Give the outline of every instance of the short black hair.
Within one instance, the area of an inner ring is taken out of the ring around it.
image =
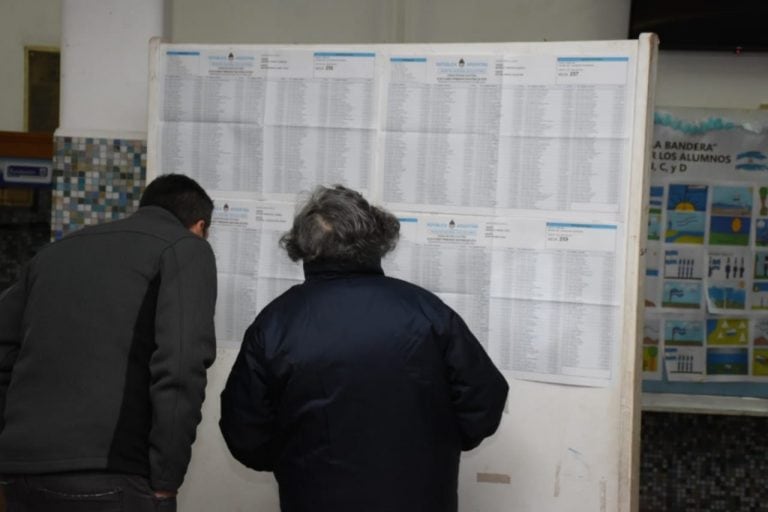
[[[378,260],[395,248],[399,237],[400,224],[397,218],[387,210],[371,205],[359,192],[339,185],[330,188],[319,185],[296,215],[291,229],[281,237],[280,244],[287,252],[289,257],[294,261],[302,260],[306,263],[315,260],[366,263]]]
[[[165,174],[156,178],[147,186],[142,195],[139,206],[158,206],[170,212],[188,229],[200,220],[204,220],[206,231],[210,225],[213,208],[213,201],[199,184],[190,177],[180,174]]]

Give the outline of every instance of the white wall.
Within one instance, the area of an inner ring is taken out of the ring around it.
[[[279,501],[277,485],[272,472],[258,472],[248,469],[231,457],[219,429],[220,405],[219,395],[223,389],[238,351],[230,349],[218,349],[215,364],[208,370],[208,383],[205,400],[202,410],[202,421],[197,430],[197,440],[193,446],[191,461],[178,497],[178,509],[183,512],[274,512],[279,510]]]
[[[308,0],[259,1],[246,0],[172,0],[172,42],[227,43],[337,43],[554,41],[622,39],[627,36],[630,0],[341,0],[328,1]],[[665,106],[691,106],[721,108],[755,108],[768,103],[768,54],[735,54],[719,52],[660,52],[655,104]]]
[[[367,43],[549,41],[602,39],[622,39],[626,37],[629,12],[629,0],[460,0],[287,0],[282,1],[222,0],[211,2],[207,0],[172,0],[172,43]]]
[[[496,42],[592,40],[626,39],[630,4],[628,0],[512,0],[404,0],[405,42]]]
[[[60,124],[56,135],[87,136],[104,136],[118,138],[146,138],[147,122],[149,42],[152,37],[165,37],[165,2],[158,0],[62,0],[62,36],[60,107]]]
[[[737,55],[723,51],[718,53],[669,51],[660,53],[657,71],[656,96],[656,105],[663,106],[731,108],[755,109],[768,104],[768,53],[758,53]]]
[[[257,0],[172,0],[171,14],[172,42],[177,43],[344,43],[381,43],[396,42],[395,23],[396,6],[403,0]]]
[[[0,130],[9,131],[22,131],[24,126],[24,46],[38,46],[59,47],[60,33],[60,1],[44,0],[0,0]]]
[[[172,42],[221,43],[352,43],[583,40],[620,39],[626,37],[630,0],[408,0],[199,0],[171,0],[171,38]],[[656,101],[657,105],[738,108],[755,108],[768,102],[768,54],[740,55],[703,52],[662,52],[659,61]],[[0,130],[23,130],[24,45],[59,46],[61,17],[59,0],[0,0]]]

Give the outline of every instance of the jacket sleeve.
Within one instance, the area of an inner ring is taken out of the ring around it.
[[[152,489],[174,491],[181,485],[190,459],[191,447],[196,435],[196,428],[201,419],[201,410],[207,380],[205,372],[215,359],[216,340],[213,322],[217,289],[215,259],[208,242],[196,237],[184,237],[166,250],[161,258],[160,281],[155,321],[155,336],[156,348],[150,360],[150,398],[152,405],[153,417],[149,438],[150,481]]]
[[[13,285],[0,294],[0,432],[5,427],[4,415],[7,391],[10,383],[12,371],[19,352],[22,336],[22,321],[26,304],[26,269],[21,278]]]
[[[257,321],[246,332],[242,346],[221,396],[221,411],[220,428],[228,447],[234,458],[246,466],[259,471],[270,471],[274,470],[276,401],[270,397],[264,353],[264,346],[260,338]]]
[[[451,389],[451,398],[458,425],[463,450],[469,450],[479,445],[482,440],[495,432],[499,425],[506,401],[508,390],[508,385],[505,378],[495,366],[479,342],[458,314],[451,312],[446,337],[444,357],[448,372],[448,378]]]

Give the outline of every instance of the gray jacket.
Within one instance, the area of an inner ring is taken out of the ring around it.
[[[155,490],[175,490],[180,486],[188,465],[206,385],[206,370],[215,358],[214,312],[216,297],[216,272],[214,255],[208,243],[185,228],[170,212],[158,207],[145,207],[126,219],[82,229],[42,249],[30,262],[20,280],[0,296],[0,474],[27,474],[85,470],[99,470],[145,475]]]

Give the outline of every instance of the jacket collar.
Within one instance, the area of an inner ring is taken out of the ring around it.
[[[356,275],[384,275],[380,260],[363,263],[344,261],[329,261],[317,261],[304,262],[303,267],[306,280],[329,279],[339,277],[348,277]]]
[[[137,215],[143,217],[149,217],[162,218],[170,221],[174,221],[180,225],[182,225],[181,221],[171,212],[161,207],[157,206],[144,206],[137,209],[133,215]]]

